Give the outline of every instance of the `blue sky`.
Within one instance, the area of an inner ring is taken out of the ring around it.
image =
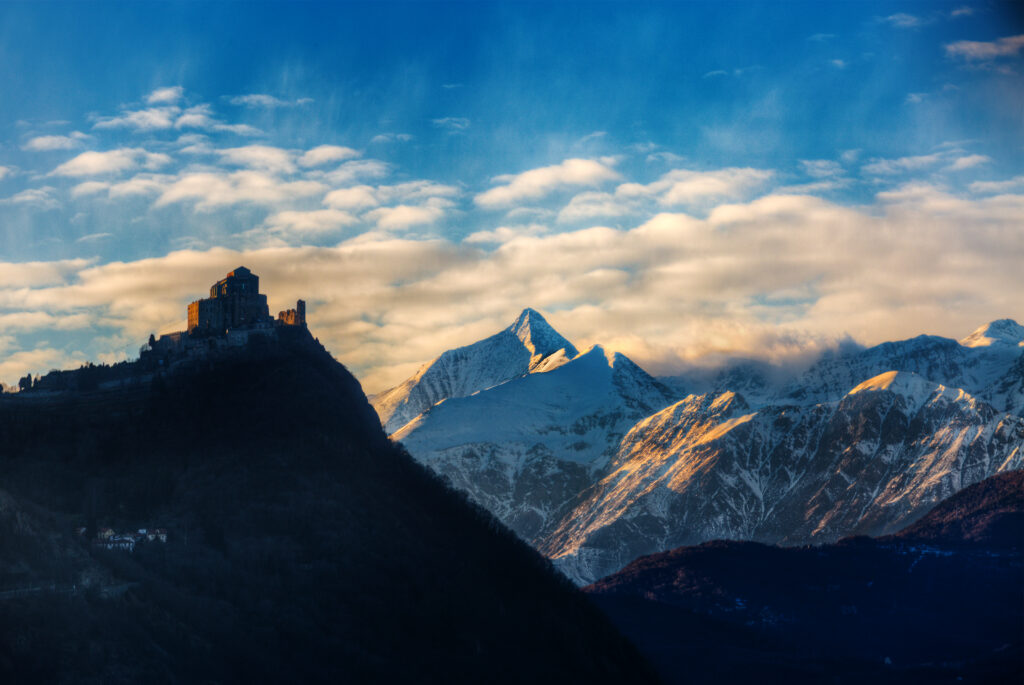
[[[112,361],[133,353],[150,332],[177,328],[185,305],[225,271],[243,262],[261,273],[273,308],[305,296],[315,333],[375,391],[445,349],[496,331],[525,306],[540,308],[567,336],[619,348],[658,373],[736,353],[778,359],[809,354],[848,336],[867,343],[924,332],[960,337],[992,317],[1024,318],[1018,296],[1024,218],[1024,22],[1012,3],[884,3],[191,3],[0,3],[0,381],[90,359]]]

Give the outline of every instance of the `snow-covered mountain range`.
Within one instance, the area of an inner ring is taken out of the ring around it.
[[[579,354],[569,344],[549,354],[519,376],[469,395],[442,400],[393,433],[416,458],[427,464],[494,513],[526,540],[539,541],[558,524],[577,495],[597,481],[617,451],[622,437],[638,421],[668,405],[674,399],[670,391],[621,354],[612,354],[597,345]],[[528,315],[530,329],[556,340],[548,324],[535,312],[525,312],[507,332],[516,330]],[[453,386],[466,387],[461,378],[452,380]],[[475,370],[482,365],[466,363],[462,368]]]
[[[853,533],[885,534],[912,522],[941,499],[994,473],[1024,467],[1024,328],[1010,320],[995,321],[960,341],[931,336],[829,353],[801,373],[787,376],[762,363],[737,364],[710,378],[677,378],[662,384],[624,356],[594,346],[581,354],[536,312],[527,309],[509,328],[483,341],[443,354],[401,385],[372,399],[387,428],[415,457],[443,475],[554,560],[568,576],[583,584],[615,571],[641,555],[718,538],[745,539],[788,544],[831,541]]]

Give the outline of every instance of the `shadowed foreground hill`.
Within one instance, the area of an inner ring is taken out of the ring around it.
[[[192,368],[135,387],[74,394],[32,394],[0,400],[0,680],[97,682],[404,681],[410,682],[647,681],[650,675],[637,653],[586,599],[552,571],[548,563],[489,516],[446,487],[387,440],[357,381],[304,333],[247,352],[196,363]],[[98,526],[124,530],[160,526],[168,529],[168,542],[141,544],[134,553],[94,550],[86,540]],[[74,533],[79,525],[90,528],[86,538]]]
[[[952,496],[903,532],[880,538],[851,538],[819,547],[783,548],[748,542],[712,542],[640,558],[618,572],[586,588],[663,673],[668,682],[694,683],[752,679],[759,682],[810,683],[995,683],[1024,681],[1024,570],[1024,473],[1012,472],[993,476]]]

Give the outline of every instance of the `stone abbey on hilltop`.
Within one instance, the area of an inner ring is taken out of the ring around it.
[[[305,302],[299,299],[295,308],[279,312],[277,320],[270,318],[266,295],[259,293],[259,277],[241,265],[210,288],[210,297],[192,302],[188,307],[188,335],[220,335],[236,329],[259,328],[266,324],[305,326]]]
[[[210,297],[193,301],[187,308],[187,330],[166,334],[157,339],[153,335],[140,352],[140,358],[175,356],[179,354],[198,355],[212,348],[241,346],[247,344],[252,336],[269,336],[282,327],[306,327],[305,301],[298,300],[295,308],[279,312],[276,318],[270,315],[266,295],[259,292],[259,277],[244,266],[239,266],[210,287]]]
[[[176,366],[242,348],[249,344],[271,344],[286,339],[296,339],[298,333],[306,333],[305,301],[298,300],[295,308],[281,311],[276,318],[270,316],[266,295],[259,293],[259,277],[241,265],[210,287],[210,297],[189,303],[187,330],[157,336],[151,335],[147,344],[141,347],[138,362],[124,361],[111,366],[87,364],[75,370],[54,370],[42,377],[33,378],[29,375],[19,381],[19,391],[101,390],[151,378],[154,371],[170,370]]]

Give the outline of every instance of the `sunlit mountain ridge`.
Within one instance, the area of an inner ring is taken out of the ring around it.
[[[393,433],[419,459],[495,514],[551,558],[568,576],[583,584],[614,571],[640,555],[720,537],[792,544],[831,541],[858,532],[885,534],[911,522],[935,502],[994,473],[1024,466],[1024,329],[1008,318],[983,326],[960,342],[936,336],[921,336],[867,348],[845,347],[825,354],[807,368],[790,372],[759,362],[734,363],[715,375],[683,376],[659,382],[623,356],[595,347],[540,378],[526,364],[526,350],[518,352],[519,375],[484,387],[466,381],[453,366],[453,383],[477,388],[459,397],[443,397]],[[485,341],[457,350],[463,369],[511,368],[498,348]],[[376,398],[417,393],[417,376]],[[544,320],[531,309],[534,325]]]

